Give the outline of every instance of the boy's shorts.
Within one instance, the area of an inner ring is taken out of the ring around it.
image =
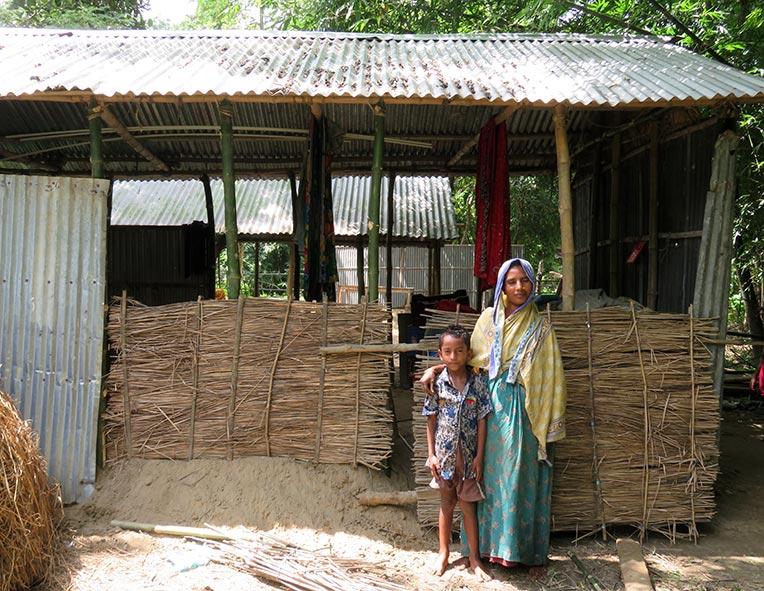
[[[431,488],[440,489],[443,495],[450,497],[454,496],[458,499],[467,502],[476,502],[485,500],[485,496],[480,485],[476,479],[472,478],[466,479],[458,477],[449,480],[443,479],[437,479],[433,477],[429,485]]]

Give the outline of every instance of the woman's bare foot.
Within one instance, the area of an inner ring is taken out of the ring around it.
[[[448,567],[448,561],[449,555],[446,551],[446,553],[439,553],[434,565],[433,572],[437,576],[442,576]]]
[[[482,562],[478,557],[474,557],[470,556],[469,560],[470,566],[478,580],[483,582],[488,581],[492,578],[485,568],[484,564]]]

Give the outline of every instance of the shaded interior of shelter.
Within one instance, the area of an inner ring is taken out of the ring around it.
[[[709,188],[714,143],[720,131],[734,126],[735,112],[727,107],[708,108],[669,106],[645,108],[570,108],[567,113],[567,131],[571,154],[576,255],[576,289],[603,288],[610,296],[626,296],[648,304],[648,258],[645,246],[649,232],[650,157],[657,159],[658,213],[658,292],[654,307],[661,311],[685,313],[693,298],[706,194]],[[155,166],[133,151],[113,130],[104,125],[103,157],[107,176],[116,179],[167,178],[197,178],[204,173],[214,176],[221,173],[218,111],[216,102],[174,103],[148,100],[110,103],[109,109],[145,147],[170,167],[170,173],[158,173]],[[392,103],[385,107],[384,174],[466,176],[476,173],[477,149],[461,150],[502,107]],[[6,133],[0,144],[7,153],[19,153],[19,141],[29,156],[22,161],[4,159],[1,171],[28,174],[89,175],[88,104],[72,102],[5,101],[0,104],[0,114]],[[289,174],[299,174],[306,147],[310,107],[306,104],[249,102],[233,102],[234,142],[234,167],[237,178],[284,178]],[[507,121],[510,175],[556,175],[557,165],[552,109],[530,107],[516,109]],[[373,113],[368,104],[339,102],[321,105],[322,115],[332,120],[345,137],[333,158],[332,175],[369,173],[372,163]],[[657,148],[650,149],[650,133],[658,134]],[[618,223],[611,228],[612,213]]]

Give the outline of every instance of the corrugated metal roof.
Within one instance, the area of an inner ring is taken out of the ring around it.
[[[106,97],[160,96],[175,97],[200,95],[266,97],[271,101],[317,98],[420,100],[545,106],[560,103],[582,106],[606,106],[714,101],[721,99],[764,99],[764,81],[657,38],[588,36],[565,34],[528,35],[524,34],[458,35],[432,36],[294,32],[213,31],[201,32],[157,31],[67,31],[20,29],[0,30],[0,96],[9,97],[82,90]]]
[[[0,388],[10,393],[23,416],[31,421],[40,438],[40,447],[48,462],[48,472],[61,483],[64,503],[83,501],[94,490],[97,420],[100,396],[104,312],[106,199],[109,181],[49,177],[23,177],[2,175],[0,184]]]
[[[114,183],[111,224],[116,225],[147,225],[173,226],[207,220],[203,188],[199,181],[181,180],[164,181],[118,181]],[[411,239],[434,239],[449,240],[458,236],[448,177],[419,177],[397,176],[395,182],[393,236]],[[292,213],[290,181],[283,179],[249,179],[236,181],[237,215],[239,233],[253,236],[289,236],[292,232]],[[349,176],[332,178],[335,232],[339,236],[367,235],[368,204],[371,180],[369,176]],[[222,233],[224,229],[223,183],[218,179],[211,180],[216,230]],[[382,235],[387,233],[387,193],[388,179],[383,177],[382,181],[380,218]]]

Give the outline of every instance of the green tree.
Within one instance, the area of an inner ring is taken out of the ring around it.
[[[242,29],[265,28],[266,24],[265,13],[262,8],[262,3],[256,0],[197,0],[197,6],[194,15],[184,20],[181,27],[191,29],[231,29],[238,28]]]
[[[0,25],[18,27],[37,27],[95,29],[141,29],[146,27],[146,22],[141,14],[148,6],[148,0],[10,0],[0,7]]]

